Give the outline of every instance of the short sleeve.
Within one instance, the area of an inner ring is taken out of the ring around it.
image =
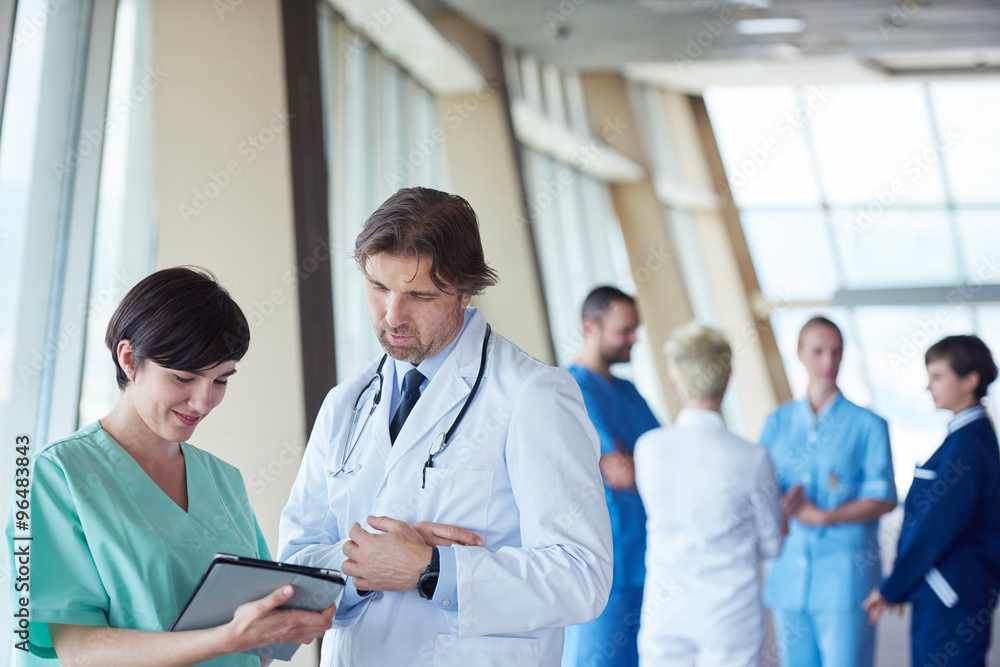
[[[35,461],[32,472],[31,499],[31,540],[30,606],[32,621],[29,628],[31,652],[41,657],[55,657],[47,623],[93,626],[107,626],[110,601],[93,558],[77,509],[63,470],[48,457],[40,456]]]
[[[859,499],[876,499],[896,503],[896,491],[887,424],[884,420],[879,418],[867,431],[865,444],[863,480],[858,495]]]
[[[591,382],[586,378],[580,378],[574,375],[574,379],[580,387],[588,417],[597,432],[599,439],[601,456],[619,451],[614,441],[610,428],[610,417],[607,413],[609,407],[596,396],[593,387],[587,385]]]
[[[600,450],[601,456],[611,454],[619,451],[615,444],[613,436],[610,434],[603,417],[598,410],[591,412],[589,402],[588,404],[588,414],[599,436]]]

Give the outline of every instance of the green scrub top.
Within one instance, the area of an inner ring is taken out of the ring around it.
[[[215,553],[222,552],[270,560],[269,551],[251,507],[242,476],[236,468],[187,443],[181,443],[185,462],[189,508],[186,513],[153,482],[137,463],[96,421],[65,439],[44,447],[33,459],[31,486],[30,656],[18,650],[18,665],[58,665],[47,624],[52,623],[167,631],[187,601]],[[239,653],[200,664],[218,666],[259,666],[259,658]],[[13,529],[8,525],[8,546],[12,545]]]

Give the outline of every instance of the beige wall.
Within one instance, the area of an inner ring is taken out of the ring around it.
[[[297,295],[290,278],[296,271],[283,51],[279,0],[244,1],[219,17],[212,4],[198,0],[152,0],[153,63],[165,75],[155,92],[155,163],[158,219],[156,267],[198,263],[214,271],[244,310],[251,325],[251,347],[230,384],[226,400],[197,431],[194,443],[240,468],[247,483],[250,498],[273,553],[276,548],[279,514],[287,499],[305,441]],[[296,664],[314,664],[314,649],[307,648],[298,652]]]

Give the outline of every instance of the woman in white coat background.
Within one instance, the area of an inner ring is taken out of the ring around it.
[[[671,384],[683,405],[673,425],[643,434],[635,448],[636,483],[647,512],[646,580],[638,641],[640,666],[742,667],[759,664],[763,640],[763,619],[757,561],[778,555],[782,543],[780,489],[767,451],[728,432],[721,414],[721,405],[731,372],[732,350],[721,333],[693,322],[673,332],[664,347]]]

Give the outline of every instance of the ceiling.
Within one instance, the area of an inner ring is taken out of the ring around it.
[[[586,71],[621,71],[673,87],[698,89],[714,84],[862,81],[907,77],[932,78],[1000,75],[1000,0],[935,1],[913,0],[678,0],[443,0],[444,5],[458,11],[509,45],[546,63]],[[790,24],[766,24],[760,19],[794,19]],[[747,32],[764,28],[780,31],[758,35]]]

